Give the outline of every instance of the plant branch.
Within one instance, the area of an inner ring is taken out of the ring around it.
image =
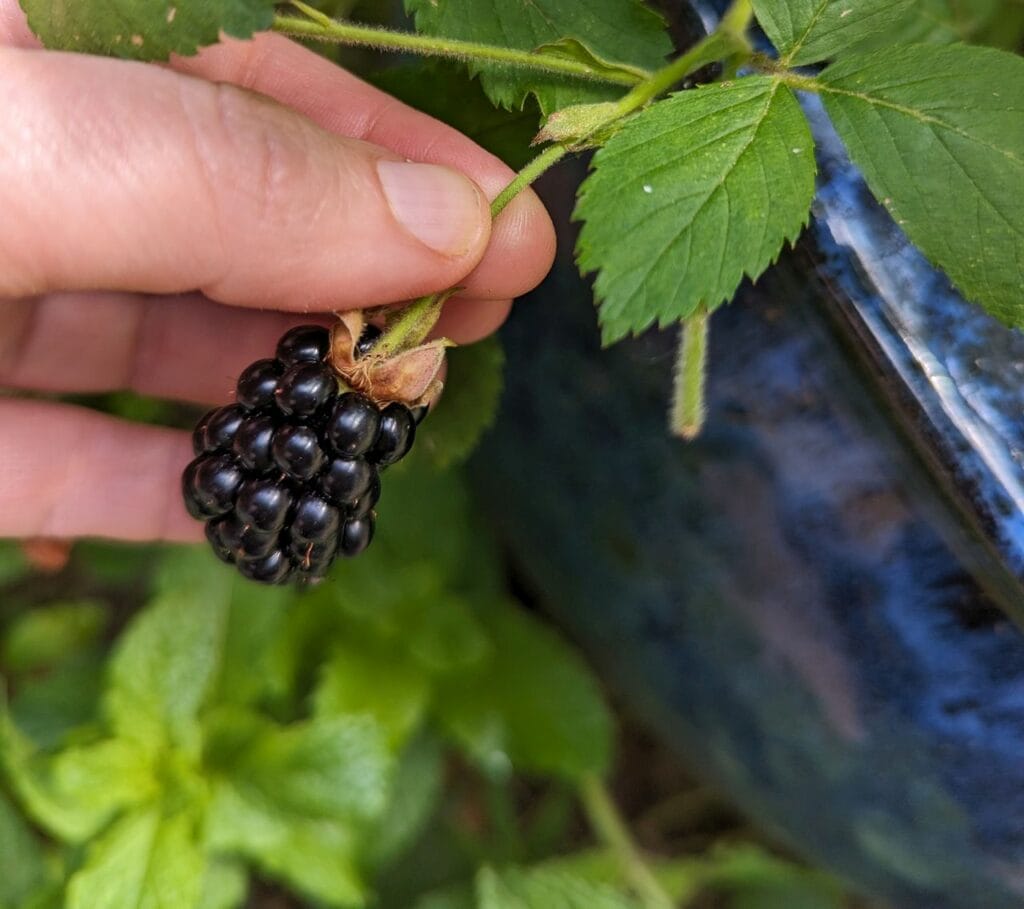
[[[546,171],[566,155],[569,149],[562,145],[553,145],[542,152],[530,161],[498,195],[491,204],[491,213],[492,219],[496,219],[505,208],[521,191],[529,186]]]
[[[644,77],[643,73],[632,74],[628,71],[596,71],[583,62],[552,55],[448,38],[396,31],[331,19],[304,4],[293,3],[308,16],[300,18],[279,15],[274,18],[273,29],[286,35],[349,45],[372,47],[380,50],[410,53],[543,71],[571,77],[631,87],[639,83]]]
[[[673,434],[687,441],[695,439],[702,430],[706,415],[705,392],[707,346],[710,316],[703,304],[693,315],[681,323],[674,380],[670,428]]]
[[[596,835],[613,853],[619,861],[624,875],[646,909],[673,909],[673,901],[660,884],[645,860],[602,781],[595,776],[586,776],[580,784],[580,797],[589,822]]]
[[[749,0],[737,0],[724,16],[718,29],[703,39],[687,52],[671,62],[635,87],[618,102],[618,116],[623,117],[641,108],[705,65],[733,55],[748,57],[753,52],[745,34],[753,15]]]

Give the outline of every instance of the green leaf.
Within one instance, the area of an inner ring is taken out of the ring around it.
[[[835,879],[824,873],[774,856],[755,846],[749,845],[738,845],[716,849],[705,859],[704,884],[707,889],[730,895],[730,909],[842,909],[846,904],[842,888]]]
[[[422,736],[412,742],[402,754],[394,779],[387,808],[367,840],[369,844],[367,859],[372,866],[381,867],[394,860],[409,847],[423,830],[437,806],[443,788],[443,751],[434,737]]]
[[[565,37],[556,41],[541,45],[534,50],[538,53],[585,64],[591,71],[608,77],[629,76],[639,81],[643,80],[648,74],[644,69],[613,61],[597,55],[584,43],[573,37]]]
[[[256,32],[269,28],[273,20],[274,0],[205,0],[201,2],[158,2],[151,0],[111,3],[106,0],[20,0],[31,27],[46,47],[144,60],[166,60],[171,53],[194,54],[201,46],[217,43],[221,31],[235,38],[248,38]]]
[[[964,294],[1010,325],[1024,326],[1024,300],[1021,295],[1024,266],[1024,59],[997,50],[958,45],[948,47],[916,46],[847,59],[826,69],[820,76],[823,101],[854,162],[860,167],[871,189],[922,252],[943,269]]]
[[[384,743],[381,729],[366,717],[326,717],[282,727],[247,712],[223,709],[208,720],[207,758],[240,791],[284,817],[348,821],[369,820],[379,815],[385,806],[393,763]]]
[[[184,577],[194,581],[177,589],[169,589],[151,602],[122,635],[110,664],[105,709],[114,729],[121,735],[160,749],[168,741],[188,750],[198,747],[198,714],[219,668],[231,586],[231,575],[218,567],[195,578],[187,571]]]
[[[787,65],[804,65],[839,55],[852,44],[893,27],[917,0],[782,0],[753,0],[753,6],[758,20],[781,55],[781,61]]]
[[[17,581],[29,573],[30,568],[19,545],[10,541],[0,541],[0,586],[5,586]]]
[[[242,793],[229,782],[215,785],[207,817],[207,835],[209,846],[214,851],[235,854],[255,862],[263,871],[327,905],[343,907],[364,906],[366,890],[357,862],[358,837],[348,825],[286,816],[255,792]]]
[[[78,843],[93,835],[124,807],[137,804],[153,796],[157,790],[148,754],[137,745],[126,740],[108,739],[97,743],[69,748],[55,755],[41,754],[16,728],[8,716],[0,724],[0,760],[15,793],[29,814],[41,825],[60,839]]]
[[[624,893],[606,885],[594,883],[562,872],[541,868],[530,870],[507,868],[500,872],[485,867],[479,872],[476,882],[478,909],[572,909],[640,909],[640,904]]]
[[[5,909],[19,909],[27,904],[31,895],[46,884],[49,874],[43,851],[39,842],[12,804],[0,793],[0,908]]]
[[[98,720],[105,666],[102,653],[98,650],[77,655],[57,666],[44,677],[34,678],[19,685],[10,705],[10,713],[17,727],[42,749],[53,749],[59,746],[76,727],[94,725]]]
[[[235,583],[227,616],[222,655],[211,701],[220,704],[253,705],[265,702],[276,703],[288,697],[290,685],[288,658],[281,640],[289,609],[297,597],[292,589],[277,587],[260,587],[244,583]]]
[[[989,43],[1011,50],[1016,49],[1021,33],[1021,21],[1024,16],[1024,6],[1011,0],[916,0],[891,27],[860,42],[853,49],[864,52],[897,44],[931,43],[946,44],[962,41]]]
[[[593,678],[577,654],[537,620],[513,606],[504,606],[488,611],[485,618],[496,648],[490,659],[476,671],[463,673],[443,682],[438,693],[437,712],[452,736],[487,770],[499,776],[512,767],[577,780],[587,773],[602,773],[608,766],[611,748],[612,721]]]
[[[67,909],[181,909],[196,905],[202,894],[206,861],[198,842],[195,819],[183,812],[164,819],[158,808],[153,807],[125,816],[91,846],[85,866],[70,878],[67,893]]]
[[[486,96],[478,79],[471,79],[461,66],[436,60],[424,60],[376,71],[368,77],[374,84],[408,104],[454,127],[500,158],[514,170],[519,170],[531,160],[535,153],[530,147],[540,119],[540,113],[535,104],[527,103],[522,111],[511,111],[495,107]]]
[[[500,341],[494,336],[469,346],[453,348],[448,355],[449,364],[444,393],[438,407],[422,425],[418,442],[438,466],[443,468],[464,462],[473,451],[486,430],[491,426],[496,416],[502,392],[505,360]]]
[[[815,164],[809,127],[791,90],[769,77],[748,77],[735,82],[678,93],[628,122],[594,157],[594,171],[582,186],[575,217],[586,221],[578,242],[579,265],[584,272],[600,271],[595,286],[606,344],[658,322],[663,326],[691,316],[701,302],[712,308],[731,298],[745,274],[756,279],[777,256],[786,240],[795,241],[807,219],[814,188]]]
[[[245,903],[247,897],[249,884],[247,871],[241,864],[220,860],[208,864],[197,909],[237,909]]]
[[[101,603],[90,601],[51,604],[33,609],[18,618],[4,637],[1,657],[5,670],[14,673],[36,671],[53,665],[94,645],[104,630],[107,617],[106,609]]]
[[[420,666],[393,650],[365,643],[358,646],[337,645],[331,658],[324,666],[314,697],[314,712],[322,717],[366,714],[387,734],[390,745],[397,746],[404,742],[422,720],[430,693],[429,679]]]
[[[592,0],[586,4],[567,0],[531,0],[513,5],[499,0],[406,0],[406,9],[415,16],[416,28],[425,33],[528,51],[566,39],[573,39],[590,57],[599,59],[607,66],[614,63],[647,70],[659,68],[672,48],[660,17],[636,0]],[[624,93],[625,88],[490,65],[475,66],[485,90],[495,105],[521,109],[528,94],[535,94],[544,115],[567,105],[612,99]]]

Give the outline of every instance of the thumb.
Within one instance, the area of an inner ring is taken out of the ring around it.
[[[299,114],[269,100],[228,85],[217,85],[156,67],[73,55],[0,48],[0,109],[4,109],[6,141],[0,143],[0,207],[8,216],[0,219],[0,296],[24,296],[59,290],[105,289],[173,293],[199,289],[219,302],[297,310],[338,309],[407,299],[459,283],[481,259],[490,235],[489,206],[483,192],[462,173],[440,165],[411,163],[380,147],[326,132]]]

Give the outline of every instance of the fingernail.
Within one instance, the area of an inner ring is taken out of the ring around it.
[[[409,233],[431,249],[449,256],[463,256],[474,245],[482,228],[480,192],[471,181],[454,170],[436,165],[388,161],[377,163],[378,173],[386,198],[395,217]]]

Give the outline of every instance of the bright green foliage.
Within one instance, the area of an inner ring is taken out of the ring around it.
[[[182,812],[165,818],[158,808],[152,807],[124,816],[90,847],[84,867],[71,876],[67,891],[67,909],[123,909],[130,906],[140,909],[177,909],[196,905],[202,892],[206,860],[198,844],[194,818]]]
[[[803,65],[833,57],[853,43],[890,29],[917,0],[753,0],[754,9],[758,20],[778,50],[783,64]]]
[[[442,404],[422,426],[418,442],[439,467],[446,467],[461,463],[472,453],[484,432],[490,427],[496,416],[502,392],[505,360],[500,341],[493,336],[473,345],[455,348],[448,353],[449,364]]]
[[[197,909],[234,909],[244,903],[248,889],[248,873],[241,864],[216,859],[207,865],[202,891]]]
[[[204,0],[198,3],[180,0],[135,0],[113,3],[103,0],[20,0],[32,28],[47,47],[143,60],[166,60],[171,53],[191,55],[202,46],[217,43],[221,31],[236,38],[245,38],[270,26],[273,20],[274,0]]]
[[[648,69],[660,67],[672,47],[660,18],[637,0],[593,0],[584,4],[573,0],[533,0],[512,4],[497,0],[406,0],[406,8],[415,15],[417,29],[426,33],[529,51],[570,37],[591,56],[603,61]],[[472,71],[480,73],[483,87],[495,105],[521,109],[529,93],[536,96],[544,115],[570,104],[602,101],[623,94],[622,88],[546,74],[473,64]]]
[[[110,681],[105,700],[106,711],[115,730],[126,736],[156,747],[166,738],[185,747],[193,746],[198,734],[197,713],[205,698],[218,666],[231,587],[231,578],[220,571],[207,571],[207,585],[190,589],[186,587],[162,595],[122,638],[110,665]]]
[[[578,657],[545,627],[518,609],[498,607],[488,610],[487,625],[494,638],[494,653],[480,668],[456,678],[440,688],[438,712],[452,735],[491,773],[499,777],[513,769],[579,780],[584,774],[605,772],[611,759],[611,721],[593,680]]]
[[[339,642],[330,660],[324,665],[314,701],[316,714],[322,716],[367,714],[385,730],[392,744],[399,745],[405,741],[423,719],[430,693],[430,682],[426,671],[391,648],[366,642],[357,647]]]
[[[944,269],[965,295],[1011,325],[1024,326],[1024,300],[1021,295],[1024,266],[1024,59],[996,50],[965,46],[936,47],[920,46],[847,59],[828,68],[820,77],[826,109],[873,192],[923,253]]]
[[[786,240],[793,241],[805,225],[814,188],[815,164],[809,127],[791,91],[770,77],[750,77],[731,83],[681,93],[655,105],[626,124],[594,157],[594,171],[582,188],[575,216],[586,221],[577,246],[582,271],[601,271],[595,283],[605,341],[609,343],[657,323],[664,325],[690,316],[701,302],[713,308],[731,298],[744,275],[756,278],[776,258]]]
[[[581,909],[640,909],[640,903],[616,889],[602,884],[593,883],[579,877],[544,868],[531,870],[507,869],[501,872],[486,868],[478,875],[476,885],[478,909]]]

